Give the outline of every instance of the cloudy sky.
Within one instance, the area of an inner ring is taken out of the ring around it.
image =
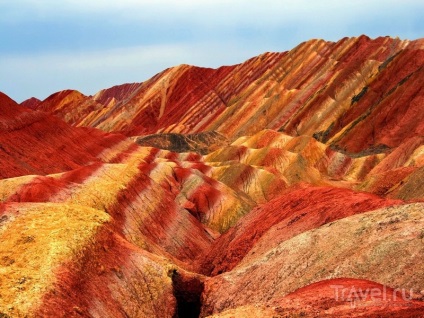
[[[19,102],[32,96],[43,99],[54,92],[65,89],[76,89],[89,96],[103,88],[128,82],[141,82],[168,67],[183,63],[211,67],[238,63],[266,51],[285,51],[308,39],[319,38],[335,41],[345,36],[357,36],[364,33],[373,38],[388,35],[405,39],[414,39],[424,37],[424,0],[318,0],[162,0],[0,0],[0,90]]]

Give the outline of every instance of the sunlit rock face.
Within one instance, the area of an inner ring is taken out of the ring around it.
[[[211,69],[182,65],[165,70],[145,82],[119,85],[88,96],[74,90],[58,91],[43,101],[31,98],[20,105],[0,92],[0,287],[0,317],[359,317],[420,317],[424,311],[424,275],[422,263],[424,251],[424,159],[423,90],[424,42],[362,36],[333,42],[314,40],[302,43],[289,52],[264,54],[237,65]]]
[[[292,136],[309,135],[344,152],[359,155],[385,152],[410,138],[424,135],[422,116],[423,89],[421,84],[423,75],[422,63],[424,56],[422,40],[409,41],[383,37],[372,40],[365,36],[356,38],[345,38],[337,42],[327,42],[323,40],[313,40],[302,43],[292,50],[284,53],[266,53],[238,65],[211,69],[182,65],[165,70],[144,83],[126,84],[103,90],[92,96],[86,96],[74,91],[65,91],[54,94],[39,104],[36,108],[52,112],[72,124],[95,127],[107,131],[122,132],[130,136],[167,132],[182,133],[186,134],[213,130],[231,138],[249,135],[267,128],[284,132]]]

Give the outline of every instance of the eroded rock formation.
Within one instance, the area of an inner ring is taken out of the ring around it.
[[[55,93],[43,101],[30,99],[19,105],[4,94],[0,94],[0,307],[0,317],[363,317],[420,317],[424,311],[424,269],[421,263],[424,256],[424,159],[423,90],[424,42],[362,36],[333,42],[313,40],[301,44],[289,52],[264,54],[237,65],[211,69],[183,65],[165,70],[146,82],[119,85],[88,96],[72,90]]]

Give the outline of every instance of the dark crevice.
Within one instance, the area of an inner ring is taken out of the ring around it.
[[[392,60],[400,54],[403,50],[400,51],[395,54],[391,56],[387,59],[378,67],[378,71],[380,72],[385,69]]]
[[[353,105],[353,104],[358,102],[366,93],[368,91],[368,87],[366,86],[364,87],[363,87],[361,91],[356,95],[351,98],[351,105]]]
[[[335,122],[332,122],[330,126],[325,130],[317,132],[316,131],[313,135],[313,138],[322,143],[326,143],[328,141],[330,134],[332,131],[335,125]]]
[[[176,297],[177,305],[176,311],[173,318],[197,318],[200,316],[201,308],[201,296],[204,289],[204,283],[197,277],[193,276],[189,276],[183,275],[174,270],[172,274],[173,292],[175,299]]]

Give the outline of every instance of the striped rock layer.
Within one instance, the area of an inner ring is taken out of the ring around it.
[[[238,65],[209,69],[183,65],[165,70],[146,82],[119,85],[89,96],[70,90],[56,93],[42,101],[33,98],[19,105],[4,94],[0,98],[0,317],[392,317],[420,317],[424,311],[424,182],[424,135],[423,114],[424,42],[384,38],[372,39],[362,36],[333,42],[310,40],[285,53],[266,53]]]

